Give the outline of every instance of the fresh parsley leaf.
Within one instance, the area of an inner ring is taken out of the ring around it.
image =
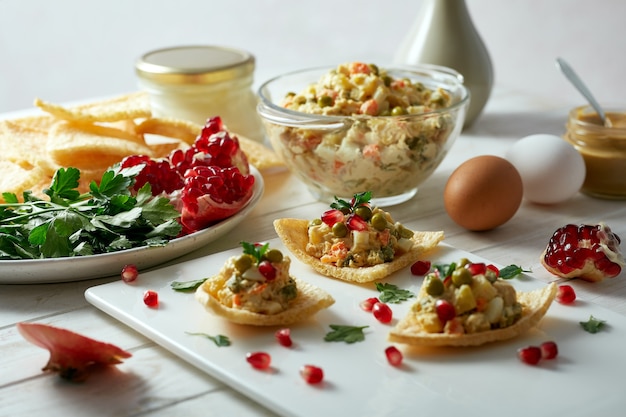
[[[449,264],[442,264],[434,265],[433,268],[437,270],[439,273],[440,277],[444,278],[450,276],[452,273],[456,268],[456,263],[453,263]]]
[[[386,303],[399,303],[408,299],[416,295],[412,292],[405,289],[401,289],[397,286],[393,284],[385,283],[379,283],[375,283],[377,290],[381,293],[379,297],[379,301]]]
[[[80,197],[80,193],[75,189],[79,186],[80,171],[76,168],[70,167],[66,169],[62,167],[56,171],[49,189],[44,190],[44,194],[50,196],[51,201],[55,203],[65,205],[69,202],[75,201]]]
[[[334,197],[335,201],[329,206],[334,209],[351,212],[357,207],[368,204],[370,202],[372,193],[369,191],[354,194],[353,199],[349,202],[345,200],[341,199],[336,196]]]
[[[521,266],[513,265],[509,265],[499,270],[499,277],[506,280],[511,279],[516,277],[522,273],[527,272],[532,272],[529,270],[524,270]]]
[[[187,281],[173,281],[170,285],[173,290],[183,292],[194,291],[208,279],[203,277],[202,279]]]
[[[580,322],[581,327],[586,331],[590,333],[594,334],[600,331],[605,325],[606,321],[595,318],[593,315],[590,315],[589,320],[585,322]]]
[[[269,248],[269,243],[265,243],[264,245],[260,245],[243,241],[239,243],[243,246],[243,253],[253,256],[256,260],[257,264],[261,262],[265,253],[266,253]]]
[[[226,347],[231,345],[230,339],[227,336],[221,335],[212,336],[208,334],[199,332],[185,332],[188,334],[194,336],[202,336],[214,342],[216,346],[221,347]]]
[[[349,344],[363,341],[365,337],[363,330],[370,326],[356,326],[336,325],[332,324],[328,326],[333,330],[325,334],[324,340],[328,342],[340,342],[342,341]]]

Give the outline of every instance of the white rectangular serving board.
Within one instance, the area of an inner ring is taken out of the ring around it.
[[[402,367],[393,367],[386,361],[384,350],[391,345],[387,340],[388,331],[408,310],[414,299],[400,304],[391,304],[394,315],[392,324],[383,324],[359,307],[360,301],[379,294],[374,284],[356,285],[324,277],[292,257],[292,275],[325,289],[335,297],[335,304],[305,323],[291,326],[294,347],[286,348],[278,344],[273,336],[278,327],[258,328],[232,324],[204,310],[191,293],[179,293],[170,288],[170,282],[195,280],[216,274],[228,257],[240,254],[239,248],[141,274],[136,282],[129,284],[119,281],[89,288],[84,295],[89,302],[195,366],[277,413],[286,416],[327,416],[336,415],[391,416],[442,415],[483,416],[488,415],[525,416],[558,416],[620,415],[626,406],[623,379],[626,374],[626,317],[582,300],[568,306],[554,303],[538,328],[513,340],[470,348],[411,348],[397,344],[405,356]],[[559,346],[559,358],[532,366],[521,363],[516,354],[518,348],[553,339]],[[367,326],[365,341],[353,344],[323,341],[330,324]],[[464,257],[476,262],[489,261],[443,244],[425,257],[435,264],[456,262]],[[384,280],[417,293],[423,278],[412,276],[408,268]],[[314,364],[324,369],[324,383],[310,386],[300,378],[299,369],[303,364]],[[265,351],[272,356],[270,371],[255,370],[246,361],[246,352]],[[602,332],[591,334],[583,331],[579,322],[588,320],[591,315],[607,322]],[[519,291],[530,290],[546,284],[524,275],[511,281]],[[219,334],[228,336],[233,345],[219,348],[210,340],[186,332],[200,332],[215,336]],[[145,306],[141,297],[147,288],[159,292],[160,305],[156,309]],[[270,241],[271,245],[289,254],[279,241]]]

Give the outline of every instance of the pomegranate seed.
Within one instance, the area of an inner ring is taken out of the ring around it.
[[[385,354],[388,361],[392,366],[399,366],[401,365],[403,360],[403,356],[401,352],[394,346],[390,346],[385,349]]]
[[[121,274],[121,278],[123,281],[128,283],[136,280],[138,276],[138,271],[136,266],[131,264],[132,265],[125,265],[122,269]]]
[[[266,260],[259,262],[258,268],[259,272],[266,280],[270,281],[275,279],[276,277],[276,268],[272,265],[270,261]]]
[[[271,357],[268,353],[264,352],[256,351],[258,352],[251,352],[247,353],[246,358],[247,362],[254,368],[263,370],[269,368],[271,363]]]
[[[290,329],[288,328],[282,328],[284,329],[280,329],[275,332],[275,337],[280,345],[287,347],[291,347],[293,343],[290,334]]]
[[[156,291],[150,290],[146,290],[143,296],[143,301],[146,306],[153,308],[157,307],[159,303],[158,294]]]
[[[391,308],[385,303],[380,302],[376,302],[372,307],[372,312],[374,316],[379,322],[383,323],[387,323],[391,322],[393,314]]]
[[[542,352],[540,348],[536,346],[529,346],[522,348],[518,349],[517,353],[520,360],[525,363],[531,365],[537,365],[542,357]]]
[[[304,365],[300,370],[300,374],[305,381],[310,384],[315,384],[320,383],[323,379],[324,375],[323,370],[319,367],[312,365]]]
[[[558,348],[556,343],[552,341],[548,341],[543,343],[540,345],[542,359],[555,359],[558,354]]]
[[[363,220],[360,216],[356,215],[350,215],[347,220],[346,222],[346,226],[347,226],[349,230],[360,231],[364,231],[368,230],[368,226],[367,222]]]
[[[418,276],[422,276],[429,272],[431,267],[431,262],[429,261],[424,261],[420,260],[411,265],[410,269],[412,274]]]
[[[345,216],[344,215],[340,210],[336,209],[330,209],[332,210],[328,210],[322,214],[321,219],[322,221],[330,227],[332,227],[335,223],[343,221]]]
[[[486,265],[486,268],[485,273],[488,269],[489,270],[495,273],[495,276],[498,277],[500,272],[499,269],[499,268],[492,264],[488,264],[490,265]]]
[[[360,307],[365,311],[370,312],[372,311],[374,305],[379,302],[379,299],[375,297],[370,297],[360,303]]]
[[[456,312],[454,306],[448,301],[444,299],[438,299],[435,304],[436,313],[439,319],[443,324],[450,320],[456,317]]]
[[[576,294],[573,288],[569,285],[560,285],[558,288],[556,298],[557,301],[562,304],[570,304],[574,302],[576,298]]]
[[[472,274],[472,275],[476,275],[483,274],[486,272],[486,265],[483,263],[471,263],[467,265],[467,269],[469,269]]]

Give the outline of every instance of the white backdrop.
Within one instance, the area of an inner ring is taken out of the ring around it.
[[[303,67],[337,63],[355,59],[383,64],[390,63],[399,44],[409,30],[421,4],[421,0],[359,0],[316,0],[312,1],[276,0],[0,0],[0,112],[30,108],[34,97],[61,102],[132,91],[137,88],[133,65],[137,57],[150,49],[183,44],[213,44],[237,47],[250,51],[258,58],[255,84],[282,71]],[[623,79],[626,69],[626,1],[620,0],[467,0],[468,8],[492,56],[497,84],[526,91],[547,93],[567,106],[581,103],[582,99],[556,70],[554,60],[557,55],[566,58],[586,80],[601,101],[626,101],[626,84]]]

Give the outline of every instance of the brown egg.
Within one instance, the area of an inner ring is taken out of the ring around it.
[[[513,165],[505,159],[490,155],[485,155],[470,159],[462,164],[452,173],[447,182],[444,191],[444,205],[447,212],[454,222],[467,229],[474,231],[482,231],[492,229],[505,223],[512,218],[520,206],[523,195],[523,188],[521,176]]]

